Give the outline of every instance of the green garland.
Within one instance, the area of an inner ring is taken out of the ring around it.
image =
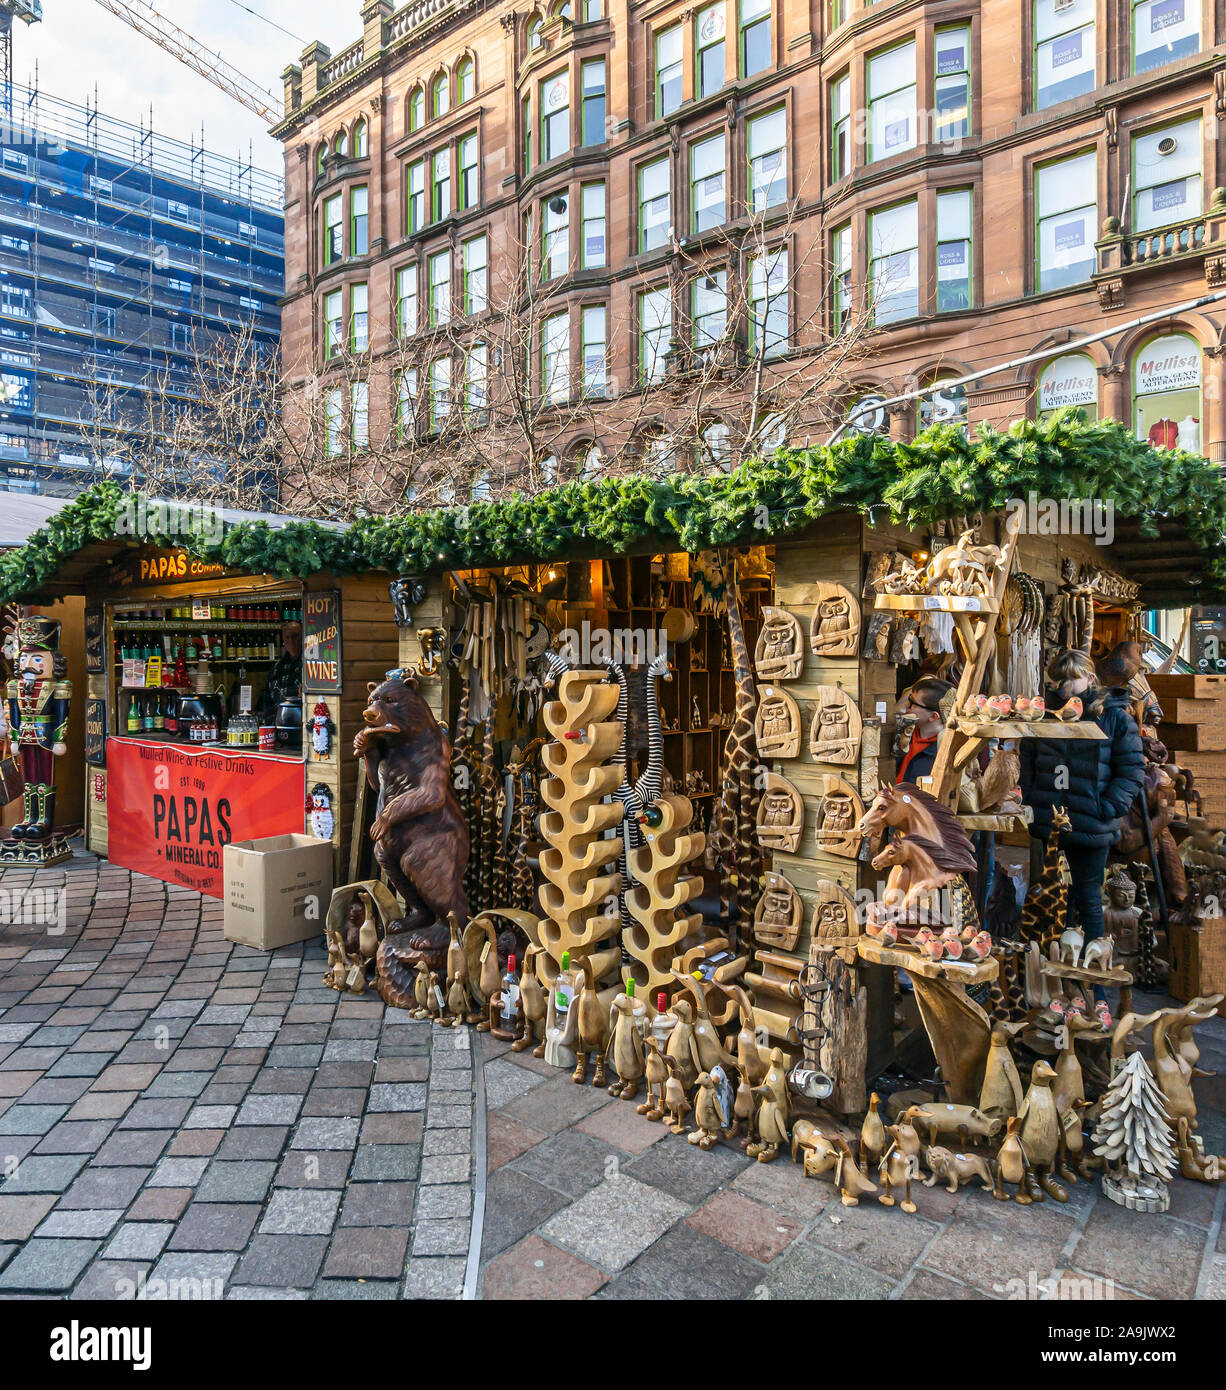
[[[562,559],[575,552],[619,553],[645,542],[687,552],[763,540],[800,529],[832,511],[855,509],[915,527],[971,512],[1001,510],[1014,498],[1112,501],[1119,518],[1137,518],[1146,534],[1156,534],[1159,517],[1178,525],[1205,556],[1204,598],[1226,595],[1226,482],[1219,467],[1198,456],[1152,448],[1115,420],[1085,422],[1077,411],[1061,411],[1045,422],[1020,421],[1005,433],[983,424],[971,438],[954,426],[935,426],[906,444],[869,434],[747,462],[730,475],[684,475],[656,481],[641,476],[559,487],[541,495],[388,518],[362,518],[342,530],[303,520],[274,527],[260,521],[227,524],[218,536],[199,529],[141,538],[156,544],[183,547],[198,558],[253,573],[303,577],[319,571],[421,573],[534,560]],[[79,495],[22,546],[0,557],[0,602],[33,597],[80,548],[125,534],[122,520],[133,499],[114,483],[102,483]]]

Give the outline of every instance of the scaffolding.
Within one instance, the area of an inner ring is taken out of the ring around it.
[[[151,114],[137,126],[101,113],[95,93],[83,106],[27,88],[15,88],[12,116],[4,124],[0,147],[0,365],[11,395],[15,381],[25,395],[0,409],[0,464],[10,487],[55,482],[58,490],[70,491],[113,469],[80,442],[122,422],[99,420],[100,404],[164,388],[171,397],[190,395],[191,339],[200,326],[219,333],[252,321],[258,336],[273,343],[279,332],[278,297],[283,289],[283,180],[246,159],[229,159],[206,148],[203,134],[185,143],[156,132]],[[24,441],[14,430],[17,417],[27,419]]]

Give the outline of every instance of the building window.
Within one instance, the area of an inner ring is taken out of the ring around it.
[[[350,435],[354,450],[365,450],[369,444],[369,384],[365,382],[353,382],[351,386]]]
[[[368,312],[368,287],[366,283],[355,283],[350,288],[350,343],[355,352],[365,352],[369,345]]]
[[[344,405],[342,389],[337,387],[328,390],[325,396],[324,411],[325,446],[328,457],[338,457],[343,451]]]
[[[406,220],[408,233],[413,233],[421,229],[426,223],[425,206],[425,168],[423,160],[417,160],[408,166]]]
[[[568,74],[562,73],[544,81],[541,85],[542,157],[546,161],[568,153],[570,146],[569,80]]]
[[[917,140],[915,42],[909,41],[867,59],[867,80],[869,116],[869,162],[916,147]]]
[[[550,317],[544,321],[542,339],[542,393],[548,402],[564,402],[570,395],[569,366],[569,315],[564,312]]]
[[[1088,419],[1096,419],[1098,415],[1098,379],[1095,364],[1089,356],[1079,353],[1064,355],[1047,364],[1039,375],[1037,404],[1039,419],[1047,419],[1055,410],[1066,407],[1075,407],[1083,411]]]
[[[969,308],[972,302],[972,194],[970,189],[938,192],[936,225],[937,239],[937,312],[954,311]]]
[[[892,207],[870,214],[870,280],[875,323],[884,324],[914,316],[919,312],[918,206],[915,199]]]
[[[116,336],[117,324],[117,317],[115,308],[107,306],[91,305],[89,311],[89,315],[91,330],[94,334],[112,338]]]
[[[362,159],[367,157],[368,151],[368,129],[365,120],[359,119],[355,125],[353,135],[353,154],[355,159]]]
[[[325,360],[330,360],[341,352],[343,341],[342,293],[339,289],[323,295],[323,310],[325,353]]]
[[[1198,217],[1202,210],[1202,148],[1200,119],[1195,119],[1133,137],[1133,202],[1132,227],[1136,233]]]
[[[488,306],[488,237],[483,234],[463,244],[463,283],[464,311],[466,315],[476,315],[484,312]]]
[[[585,147],[603,143],[606,138],[606,65],[603,59],[584,61],[582,65],[582,142]]]
[[[569,198],[563,195],[558,195],[546,200],[542,212],[542,280],[561,278],[569,272]]]
[[[1133,399],[1136,434],[1138,439],[1159,447],[1181,449],[1194,453],[1201,453],[1201,377],[1202,355],[1199,345],[1188,334],[1161,335],[1144,346],[1134,357]]]
[[[400,372],[397,383],[397,411],[399,434],[403,439],[416,435],[416,421],[419,383],[417,369],[411,368]]]
[[[437,433],[444,425],[450,413],[451,403],[451,371],[452,365],[450,357],[441,357],[434,360],[430,366],[429,422],[431,431]]]
[[[472,133],[460,139],[458,147],[459,167],[459,206],[463,209],[470,209],[479,206],[479,195],[478,146],[476,133]]]
[[[671,222],[671,208],[669,159],[665,157],[640,166],[638,173],[638,227],[640,252],[651,250],[667,244]]]
[[[939,29],[935,32],[934,86],[936,137],[939,141],[954,141],[969,135],[971,90],[970,63],[970,29],[964,25],[955,28]]]
[[[851,223],[846,223],[834,230],[831,239],[832,288],[833,294],[834,332],[839,333],[849,324],[852,311],[852,284],[853,248]]]
[[[451,152],[449,147],[435,152],[432,158],[432,220],[436,222],[448,217],[451,212]]]
[[[699,434],[697,461],[699,468],[709,471],[729,472],[732,455],[731,431],[727,425],[717,421],[706,425]]]
[[[831,132],[831,168],[830,177],[832,182],[839,180],[849,172],[851,167],[850,132],[850,75],[845,73],[830,84]]]
[[[365,185],[352,188],[350,195],[350,255],[354,257],[366,255],[369,249],[368,232],[369,221],[368,216],[368,191]]]
[[[414,336],[418,330],[418,266],[414,264],[397,270],[397,311],[399,336],[404,339]]]
[[[534,15],[529,23],[527,34],[527,40],[529,52],[538,51],[543,45],[542,31],[543,27],[543,18],[539,15]]]
[[[848,0],[828,0],[828,25],[831,32],[846,22]]]
[[[584,23],[597,22],[603,18],[603,0],[583,0],[582,11]]]
[[[189,350],[192,342],[192,324],[171,321],[171,345],[173,349],[183,351]]]
[[[581,215],[582,219],[581,264],[584,269],[602,268],[607,264],[606,243],[606,189],[603,183],[583,184],[581,192]]]
[[[1133,73],[1140,73],[1200,52],[1201,0],[1132,0],[1132,33]]]
[[[323,206],[323,265],[328,266],[343,258],[343,216],[341,196],[339,194],[327,199]]]
[[[659,381],[664,376],[666,356],[672,331],[670,294],[667,286],[638,293],[638,365],[641,382],[648,383]]]
[[[486,344],[478,343],[466,350],[464,363],[466,408],[471,412],[484,410],[488,402],[488,350]]]
[[[690,146],[690,194],[691,228],[694,233],[701,233],[725,223],[727,217],[726,198],[726,144],[723,132],[715,136]]]
[[[425,99],[424,90],[419,86],[413,89],[410,94],[408,108],[408,128],[410,132],[418,131],[424,123],[425,115]]]
[[[749,203],[751,212],[760,213],[787,200],[786,144],[787,124],[785,107],[779,108],[750,120],[747,129],[747,146],[749,161]]]
[[[439,74],[432,82],[430,91],[431,97],[430,103],[431,117],[436,119],[446,114],[449,109],[449,82],[446,74]]]
[[[788,250],[784,247],[751,260],[749,264],[749,321],[751,353],[761,352],[767,358],[787,351],[789,340],[789,265]]]
[[[428,265],[429,287],[429,304],[430,326],[437,327],[449,323],[451,315],[451,250],[443,250],[430,256]]]
[[[607,313],[604,305],[584,307],[581,312],[581,335],[583,390],[585,396],[603,398],[606,394],[607,356]]]
[[[726,81],[725,41],[726,37],[726,5],[721,1],[698,11],[695,21],[695,41],[698,97],[706,97],[720,90]]]
[[[521,102],[522,154],[523,167],[525,174],[530,171],[532,164],[532,139],[533,131],[531,115],[530,100],[529,96],[524,96]]]
[[[727,272],[723,269],[697,276],[691,283],[691,314],[693,347],[698,350],[714,345],[724,338],[727,326]]]
[[[929,384],[929,392],[920,400],[919,415],[920,428],[925,429],[934,424],[955,425],[966,435],[968,416],[968,405],[965,386],[956,386],[951,383],[957,379],[949,376],[936,379]]]
[[[334,152],[338,158],[345,158],[348,153],[348,137],[346,132],[342,130],[337,135],[334,142]]]
[[[1075,157],[1040,167],[1036,171],[1036,286],[1039,291],[1056,289],[1086,281],[1096,268],[1095,238],[1097,225],[1097,177],[1095,152],[1091,151]]]
[[[771,66],[771,0],[737,0],[738,5],[739,51],[739,70],[741,78],[747,78]]]
[[[1035,0],[1034,85],[1035,109],[1041,109],[1093,91],[1096,83],[1095,0]]]
[[[681,25],[676,25],[655,36],[655,113],[657,120],[669,116],[680,107],[683,97],[683,31]]]
[[[456,74],[457,98],[458,104],[462,104],[472,99],[475,94],[475,66],[471,58],[465,57],[458,64]]]

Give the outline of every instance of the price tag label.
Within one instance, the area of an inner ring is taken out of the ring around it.
[[[974,596],[966,598],[966,607],[967,611],[979,611],[982,605],[980,599]]]
[[[923,605],[925,609],[934,609],[939,610],[943,604],[940,596],[934,595],[925,595]]]
[[[243,685],[239,687],[239,713],[248,715],[251,711],[252,695],[252,685]]]
[[[488,956],[490,948],[490,942],[487,940],[482,950],[479,960],[479,964],[484,964]]]

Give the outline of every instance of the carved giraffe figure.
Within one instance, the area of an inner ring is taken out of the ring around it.
[[[1022,911],[1019,935],[1022,942],[1038,941],[1044,956],[1051,941],[1058,940],[1064,928],[1067,910],[1068,888],[1061,870],[1062,853],[1059,846],[1059,833],[1070,828],[1071,822],[1063,807],[1054,807],[1052,814],[1052,827],[1047,840],[1042,870],[1037,879],[1029,885]]]
[[[511,906],[519,910],[531,912],[536,910],[536,889],[531,867],[528,861],[528,847],[531,841],[533,820],[537,801],[537,780],[533,761],[544,740],[536,739],[508,765],[515,797],[514,818],[507,844],[508,872],[508,898]]]
[[[724,748],[720,797],[716,815],[716,834],[720,844],[721,907],[731,922],[739,923],[748,933],[759,895],[762,860],[756,825],[760,790],[755,782],[759,763],[755,731],[757,698],[750,655],[742,627],[735,557],[725,551],[720,558],[726,586],[725,600],[734,667],[735,689],[735,719]]]
[[[500,823],[496,808],[498,786],[494,765],[493,723],[494,719],[494,704],[491,700],[484,727],[480,766],[478,770],[479,802],[479,816],[478,837],[480,844],[480,863],[475,911],[483,911],[496,904],[494,898],[495,865],[499,855]]]
[[[620,862],[621,884],[619,909],[623,938],[623,964],[631,961],[624,945],[624,935],[634,924],[625,898],[635,882],[631,868],[634,850],[644,845],[639,819],[647,807],[659,799],[662,789],[663,761],[663,735],[656,684],[659,679],[671,680],[667,652],[655,655],[647,667],[643,678],[648,726],[648,754],[646,768],[634,782],[630,782],[628,753],[629,683],[625,669],[619,663],[607,662],[607,668],[619,686],[617,717],[622,725],[622,735],[616,760],[623,769],[623,781],[613,796],[624,806],[622,825],[623,848]]]
[[[462,690],[451,755],[451,772],[452,784],[466,825],[472,825],[474,815],[475,767],[469,751],[468,715],[470,706],[471,688],[470,680],[466,675],[462,681]],[[476,900],[478,882],[479,844],[473,839],[470,856],[465,868],[464,883],[465,895],[471,903]]]

